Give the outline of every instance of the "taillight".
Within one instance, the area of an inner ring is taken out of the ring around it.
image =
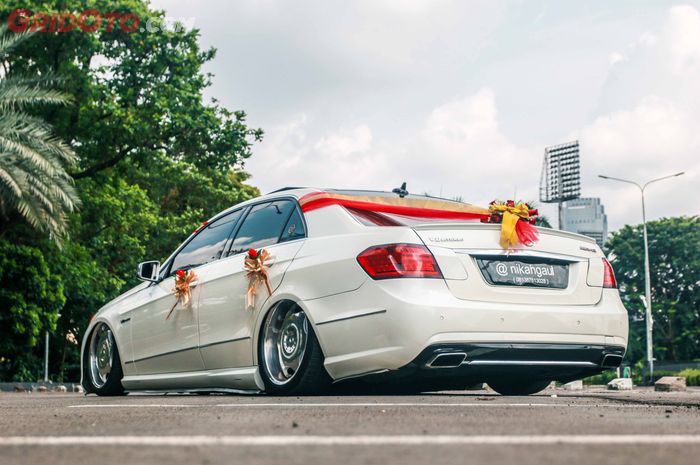
[[[441,278],[442,275],[435,259],[428,249],[424,245],[406,244],[391,244],[368,248],[360,254],[357,259],[362,268],[374,279],[383,279],[407,277],[418,278]]]
[[[616,280],[612,266],[609,261],[605,258],[603,258],[604,269],[603,286],[605,288],[617,288],[617,284]]]

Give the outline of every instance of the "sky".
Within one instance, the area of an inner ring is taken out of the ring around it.
[[[642,182],[684,170],[685,175],[651,185],[646,191],[647,219],[700,213],[700,61],[700,0],[685,3],[641,0],[600,1],[322,0],[208,0],[153,0],[152,5],[200,30],[202,46],[217,48],[217,57],[204,68],[215,75],[206,95],[232,110],[246,110],[249,124],[265,130],[264,140],[255,146],[244,167],[252,176],[249,182],[266,192],[286,186],[301,186],[392,190],[406,180],[409,192],[460,198],[469,203],[485,205],[494,198],[537,200],[544,147],[578,139],[581,145],[582,196],[600,197],[607,211],[610,230],[641,222],[640,192],[633,186],[597,178],[598,173]],[[547,204],[541,210],[555,220],[556,208]]]

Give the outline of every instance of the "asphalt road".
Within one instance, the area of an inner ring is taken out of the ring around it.
[[[452,392],[417,396],[334,396],[299,398],[227,395],[132,395],[116,398],[48,393],[0,393],[0,464],[189,464],[240,463],[265,464],[411,464],[510,463],[522,465],[537,464],[700,464],[700,392],[658,393],[643,391],[613,393],[591,390],[580,393],[557,390],[530,397],[504,397],[485,391]]]

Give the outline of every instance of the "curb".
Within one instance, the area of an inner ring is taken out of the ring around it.
[[[0,392],[77,392],[81,393],[85,391],[80,384],[74,382],[64,383],[42,382],[0,382]]]

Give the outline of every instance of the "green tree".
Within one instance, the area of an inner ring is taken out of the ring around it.
[[[700,217],[667,218],[647,223],[649,246],[654,326],[654,354],[657,359],[669,361],[684,361],[700,358]],[[645,310],[642,298],[645,294],[644,279],[644,251],[641,225],[632,226],[628,225],[612,235],[606,244],[605,249],[612,262],[619,285],[621,296],[630,316],[630,342],[627,358],[633,362],[644,359],[645,349]]]
[[[43,331],[55,329],[59,312],[65,302],[65,298],[60,278],[52,274],[41,252],[34,247],[14,245],[5,240],[0,240],[0,280],[3,284],[0,288],[0,350],[0,378],[36,380],[39,372],[35,367],[40,366],[32,350],[37,346]]]
[[[61,138],[71,141],[78,159],[71,173],[83,204],[79,212],[69,215],[70,238],[60,251],[41,236],[14,223],[3,235],[8,240],[38,249],[55,277],[62,285],[66,300],[50,344],[59,353],[50,359],[52,374],[73,380],[78,376],[78,347],[73,341],[80,340],[91,315],[107,302],[136,283],[135,272],[138,261],[166,258],[201,222],[221,210],[259,194],[257,189],[245,183],[249,176],[242,170],[255,142],[262,139],[262,131],[248,126],[245,112],[228,110],[215,100],[206,101],[203,95],[213,78],[201,68],[216,55],[213,49],[201,50],[197,29],[151,27],[163,21],[163,12],[150,9],[144,0],[66,0],[50,3],[39,0],[7,0],[0,12],[0,22],[6,23],[9,12],[20,7],[36,12],[81,12],[90,7],[102,12],[128,11],[138,15],[144,28],[128,33],[117,28],[109,33],[103,26],[95,32],[37,33],[17,46],[14,72],[30,75],[49,72],[66,78],[57,83],[62,91],[73,96],[75,105],[35,109],[36,115],[47,119]]]
[[[50,75],[35,73],[30,76],[16,73],[14,63],[10,56],[11,51],[30,36],[27,34],[8,33],[6,25],[0,25],[0,32],[0,119],[0,214],[4,222],[8,223],[17,215],[39,230],[50,233],[56,238],[63,237],[66,227],[66,213],[72,211],[80,203],[73,186],[72,179],[63,168],[76,160],[71,148],[53,134],[52,129],[42,118],[30,114],[25,110],[44,104],[68,104],[71,100],[67,94],[50,88],[56,81]]]
[[[122,177],[128,184],[137,184],[160,209],[159,216],[169,225],[159,231],[157,256],[162,256],[184,238],[184,233],[215,212],[256,195],[258,190],[242,184],[248,177],[242,170],[254,143],[262,138],[263,130],[247,127],[245,111],[229,111],[214,100],[206,103],[202,93],[211,85],[212,75],[202,72],[202,66],[215,57],[215,49],[202,50],[199,45],[199,30],[163,26],[164,12],[150,9],[147,2],[140,0],[104,1],[64,0],[51,7],[39,0],[8,1],[4,15],[17,8],[46,12],[80,12],[90,7],[102,12],[129,11],[138,16],[142,26],[131,32],[103,27],[91,34],[76,30],[66,33],[40,33],[21,45],[23,72],[32,73],[46,69],[66,77],[62,84],[65,92],[75,96],[76,105],[51,111],[46,115],[64,139],[74,141],[79,161],[73,177],[80,182],[85,179],[100,179],[103,174]]]

